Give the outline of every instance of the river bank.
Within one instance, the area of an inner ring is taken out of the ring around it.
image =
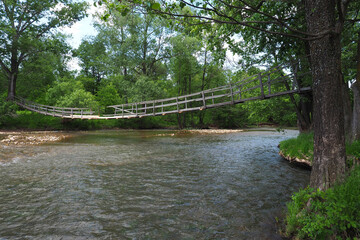
[[[359,186],[360,180],[360,168],[358,167],[360,156],[360,141],[356,141],[351,144],[346,144],[346,148],[347,158],[346,165],[348,173],[346,179],[342,182],[325,191],[317,191],[309,187],[301,190],[293,195],[291,200],[287,205],[287,211],[283,232],[284,236],[291,239],[358,239],[360,226],[359,221],[360,217],[359,204],[358,200],[360,195],[360,190]],[[311,167],[313,158],[313,133],[302,133],[295,138],[291,138],[280,142],[279,146],[280,150],[279,155],[291,162],[299,163]]]
[[[0,131],[0,144],[9,145],[36,145],[53,142],[61,141],[67,138],[69,138],[79,133],[85,132],[83,131],[66,132],[60,131]],[[189,129],[185,130],[170,130],[173,132],[168,134],[164,133],[160,133],[155,136],[173,136],[183,134],[198,134],[202,135],[213,134],[223,134],[243,132],[245,130],[239,129]],[[108,130],[111,131],[127,131],[125,130]],[[163,129],[158,131],[164,131]]]
[[[0,131],[0,144],[7,145],[37,145],[50,142],[55,142],[60,141],[66,138],[71,137],[72,133],[53,131],[28,131],[30,132],[24,131]]]
[[[309,159],[307,159],[299,158],[294,156],[288,155],[287,155],[281,150],[280,149],[279,154],[280,156],[286,160],[292,163],[294,163],[306,166],[306,167],[310,167],[311,169],[312,163]]]

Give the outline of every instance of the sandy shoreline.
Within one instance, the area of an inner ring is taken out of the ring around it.
[[[10,131],[12,130],[6,131],[2,130],[0,133],[0,144],[9,145],[37,145],[46,143],[51,142],[56,142],[72,136],[81,131],[76,132],[72,133],[71,132],[53,131]],[[208,134],[222,134],[243,132],[245,130],[239,129],[195,129],[191,130],[171,130],[175,132],[168,134],[160,134],[156,136],[167,135],[172,136],[180,134],[199,134],[203,135]],[[127,131],[125,130],[119,130],[122,131]]]
[[[9,145],[37,145],[49,142],[53,142],[60,141],[66,138],[71,136],[71,134],[63,132],[49,131],[31,131],[27,132],[21,131],[0,131],[0,144]]]
[[[20,131],[6,130],[0,130],[0,145],[37,145],[47,143],[60,141],[67,138],[74,136],[80,133],[89,132],[87,131],[76,131],[72,132],[60,131],[26,131],[18,130]],[[156,134],[153,136],[173,136],[185,134],[196,134],[200,135],[221,134],[239,133],[242,132],[258,130],[261,131],[276,131],[276,129],[268,128],[260,128],[256,129],[192,129],[180,130],[158,129],[154,129],[161,131],[171,131],[171,133]],[[116,130],[108,130],[111,131],[129,131],[125,129],[118,129]]]

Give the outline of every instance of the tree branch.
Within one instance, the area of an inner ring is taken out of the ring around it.
[[[2,60],[3,59],[0,59],[0,63],[1,67],[5,72],[9,77],[11,73],[9,69],[4,63]]]

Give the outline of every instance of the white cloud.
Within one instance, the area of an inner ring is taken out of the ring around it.
[[[95,36],[97,33],[93,25],[95,21],[94,15],[98,12],[102,12],[104,10],[102,9],[94,6],[94,4],[93,0],[88,0],[89,7],[87,10],[88,17],[86,17],[72,25],[68,27],[63,27],[60,31],[65,34],[70,35],[70,36],[67,41],[74,49],[78,48],[81,43],[82,39],[86,37],[87,36]],[[75,70],[79,71],[81,69],[79,65],[79,60],[76,58],[74,58],[69,61],[67,65],[70,70]]]
[[[89,7],[87,11],[88,15],[89,16],[82,19],[82,20],[77,22],[69,27],[65,27],[61,29],[62,32],[66,34],[71,35],[71,37],[68,41],[70,45],[74,48],[77,48],[80,44],[82,39],[86,36],[92,36],[96,35],[96,31],[93,25],[95,21],[93,17],[93,16],[96,12],[98,9],[93,5],[93,1],[91,0],[92,1],[88,1],[89,5]]]

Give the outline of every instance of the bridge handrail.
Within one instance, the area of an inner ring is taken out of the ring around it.
[[[128,103],[106,106],[114,109],[114,114],[99,115],[95,115],[91,108],[81,108],[61,107],[39,104],[20,97],[14,98],[17,104],[32,111],[38,112],[45,115],[50,115],[59,117],[70,118],[105,119],[116,118],[127,118],[149,116],[163,115],[173,113],[180,113],[188,111],[203,110],[209,108],[213,108],[233,104],[241,103],[252,100],[269,98],[282,95],[310,91],[311,87],[300,87],[298,81],[302,75],[309,74],[302,72],[297,73],[298,65],[291,63],[287,63],[274,66],[265,71],[246,77],[236,82],[228,82],[228,84],[188,94],[175,97]],[[292,68],[294,71],[283,71],[287,68]]]

